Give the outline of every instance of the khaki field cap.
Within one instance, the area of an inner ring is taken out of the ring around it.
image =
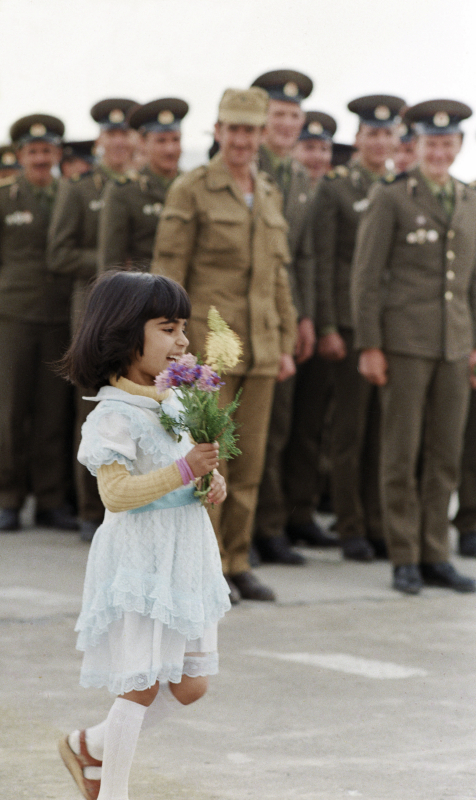
[[[219,122],[235,125],[242,125],[263,126],[266,122],[269,99],[267,94],[263,89],[256,87],[251,87],[253,88],[240,90],[234,89],[226,89],[219,104],[218,117]]]

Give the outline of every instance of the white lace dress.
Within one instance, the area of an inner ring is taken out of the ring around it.
[[[115,694],[144,689],[161,680],[180,682],[182,675],[206,675],[218,672],[217,622],[230,607],[228,586],[224,578],[215,535],[206,510],[193,496],[192,488],[184,487],[141,509],[116,513],[106,510],[103,524],[97,530],[90,549],[85,578],[82,608],[76,627],[78,632],[77,649],[84,651],[80,682],[85,687],[106,687]],[[78,459],[95,476],[100,465],[120,462],[135,476],[169,465],[189,451],[192,445],[187,435],[179,442],[161,426],[159,419],[161,404],[148,397],[132,395],[116,387],[102,387],[95,400],[99,401],[83,425]],[[163,403],[170,415],[178,407],[179,399],[172,393]]]

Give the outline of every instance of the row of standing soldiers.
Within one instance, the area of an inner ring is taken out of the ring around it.
[[[354,147],[334,144],[335,120],[321,111],[302,112],[301,101],[312,93],[312,79],[294,70],[277,70],[258,77],[249,90],[226,90],[220,103],[215,131],[217,152],[207,165],[180,176],[180,127],[189,105],[175,97],[140,105],[129,99],[104,99],[90,110],[101,131],[96,142],[71,143],[62,150],[63,123],[55,117],[37,114],[19,119],[10,130],[15,154],[5,149],[1,162],[15,171],[0,183],[0,508],[0,531],[18,530],[24,498],[35,495],[37,524],[61,528],[80,528],[82,540],[90,541],[104,514],[94,479],[77,464],[73,491],[68,479],[73,452],[70,388],[50,368],[62,355],[81,314],[91,280],[109,268],[152,270],[181,281],[191,296],[193,312],[189,333],[191,352],[203,351],[208,307],[213,304],[244,342],[243,362],[224,380],[223,403],[243,389],[238,417],[242,455],[226,467],[229,495],[222,509],[211,512],[233,601],[243,598],[273,600],[275,594],[250,571],[250,554],[263,561],[302,565],[305,559],[293,546],[341,547],[345,558],[364,561],[391,556],[394,588],[416,594],[425,582],[473,592],[474,584],[449,564],[447,506],[457,482],[469,399],[468,360],[474,352],[476,233],[476,192],[450,177],[448,171],[463,141],[459,125],[472,111],[454,100],[429,101],[406,109],[403,98],[384,95],[357,98],[347,106],[360,118]],[[458,518],[460,553],[476,556],[476,494],[473,447],[476,412],[469,413]],[[326,488],[326,462],[338,536],[320,528],[314,513]],[[76,390],[74,421],[76,443],[90,406],[87,386]],[[63,178],[58,181],[52,171],[61,158]],[[78,522],[69,503],[77,503]]]

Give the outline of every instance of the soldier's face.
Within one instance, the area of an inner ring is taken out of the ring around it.
[[[63,177],[67,178],[71,178],[77,175],[84,174],[91,170],[91,164],[88,162],[80,158],[75,158],[63,162],[61,165],[61,173]]]
[[[162,132],[151,132],[146,134],[145,139],[145,151],[149,165],[154,172],[167,177],[173,177],[177,174],[178,164],[181,154],[181,136],[179,131],[166,131]]]
[[[295,145],[300,134],[305,119],[305,115],[303,111],[297,103],[271,99],[269,103],[265,137],[266,143],[273,152],[283,156],[289,154]]]
[[[104,164],[113,170],[119,172],[125,171],[130,165],[133,157],[134,141],[132,131],[117,129],[102,131],[97,141],[98,150],[102,151],[102,159]]]
[[[359,152],[359,156],[362,163],[372,171],[379,172],[384,168],[387,160],[393,156],[398,139],[395,127],[378,127],[362,124],[356,136],[355,144]]]
[[[238,168],[249,165],[255,160],[262,138],[263,128],[258,126],[241,124],[237,125],[225,123],[217,123],[215,127],[215,137],[219,143],[222,156],[226,164],[231,167]]]
[[[49,185],[52,180],[52,175],[51,170],[59,161],[61,153],[61,148],[48,142],[40,141],[33,141],[26,144],[19,149],[17,156],[19,162],[23,168],[25,176],[30,183],[40,187]]]
[[[416,137],[407,142],[400,142],[397,146],[396,150],[393,156],[394,165],[396,174],[409,170],[417,165],[416,142]]]
[[[458,133],[444,134],[429,135],[425,134],[418,137],[416,150],[419,163],[422,170],[427,177],[438,182],[445,182],[448,177],[448,172],[456,157],[461,150],[462,142],[462,135]]]
[[[317,180],[327,173],[330,169],[332,156],[332,145],[331,141],[322,139],[307,139],[309,140],[298,141],[293,151],[293,155],[299,162],[305,166],[313,180]]]

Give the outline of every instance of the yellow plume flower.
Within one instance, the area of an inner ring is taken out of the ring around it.
[[[211,306],[208,313],[208,322],[209,332],[206,339],[205,348],[206,357],[205,362],[214,370],[220,374],[225,371],[234,367],[239,363],[243,351],[241,342],[238,336],[228,325],[222,318],[215,307]]]

